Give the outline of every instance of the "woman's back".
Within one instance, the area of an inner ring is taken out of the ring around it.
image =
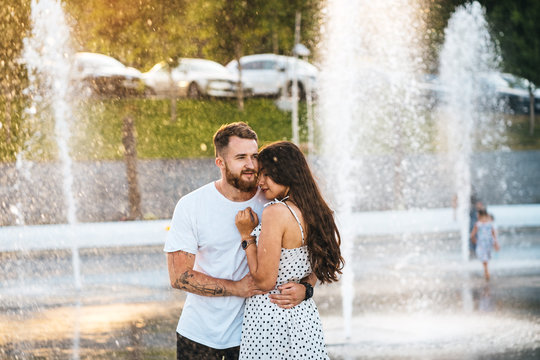
[[[282,239],[281,250],[276,287],[291,281],[298,282],[303,278],[309,275],[312,271],[309,259],[308,249],[305,243],[305,234],[302,215],[296,205],[286,201],[274,200],[264,206],[275,206],[274,211],[286,212],[286,222]],[[258,241],[262,224],[260,224],[253,232]]]
[[[266,294],[257,295],[247,299],[243,325],[240,359],[293,359],[302,358],[327,359],[322,326],[317,308],[313,299],[309,299],[290,309],[284,309],[269,301],[268,294],[280,293],[276,288]],[[289,282],[297,282],[309,275],[312,271],[309,259],[308,249],[305,243],[305,233],[298,209],[294,206],[275,199],[266,206],[277,206],[291,213],[292,222],[287,221],[283,235],[276,287]],[[252,233],[258,240],[263,224],[259,224]]]
[[[303,217],[301,212],[295,204],[288,201],[284,201],[274,200],[266,205],[275,204],[280,207],[280,211],[288,213],[287,220],[281,246],[286,249],[294,249],[305,245],[306,232],[306,228]],[[282,203],[282,206],[278,205]]]

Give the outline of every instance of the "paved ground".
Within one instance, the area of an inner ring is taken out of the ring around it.
[[[492,280],[487,284],[482,277],[480,264],[475,261],[461,262],[459,254],[459,240],[454,232],[411,236],[382,236],[360,237],[355,240],[347,273],[339,285],[317,286],[315,298],[322,316],[329,353],[332,359],[532,359],[540,356],[540,228],[517,230],[501,233],[502,249],[491,262]],[[185,294],[169,289],[164,256],[159,245],[145,247],[86,249],[80,252],[83,288],[77,291],[73,285],[70,251],[44,251],[0,253],[0,359],[109,359],[174,359],[174,330]],[[343,304],[351,309],[351,316],[343,316]]]

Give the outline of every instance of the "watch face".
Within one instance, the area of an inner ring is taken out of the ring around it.
[[[247,247],[247,241],[245,240],[244,239],[241,243],[242,248],[245,250]]]

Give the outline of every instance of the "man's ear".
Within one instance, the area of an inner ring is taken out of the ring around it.
[[[221,156],[217,156],[215,159],[215,163],[218,167],[223,169],[224,167],[225,169],[225,164],[224,160]]]

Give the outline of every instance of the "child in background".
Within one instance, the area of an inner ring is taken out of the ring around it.
[[[494,248],[497,252],[499,249],[499,245],[497,241],[497,236],[495,228],[490,216],[485,209],[480,209],[478,212],[478,220],[474,226],[471,235],[471,240],[476,244],[476,255],[479,260],[483,262],[485,278],[488,282],[490,277],[488,267],[488,262],[491,258],[491,249]]]

